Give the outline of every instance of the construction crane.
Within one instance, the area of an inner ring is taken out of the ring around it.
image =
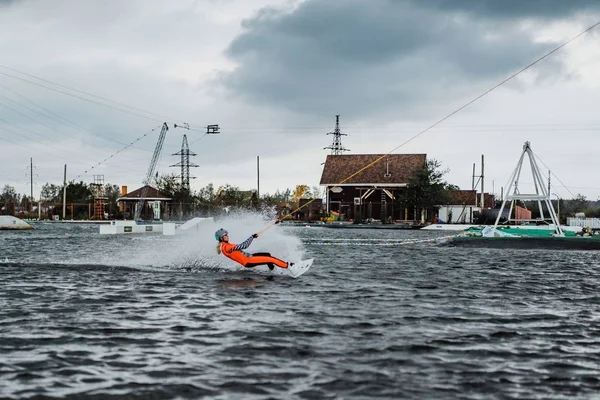
[[[147,173],[145,180],[143,182],[143,186],[137,206],[135,212],[134,220],[138,222],[142,211],[151,180],[154,175],[157,163],[161,153],[165,137],[168,130],[169,129],[166,122],[162,124],[162,127]]]

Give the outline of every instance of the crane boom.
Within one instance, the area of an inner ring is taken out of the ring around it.
[[[152,177],[154,174],[163,146],[166,133],[169,129],[166,122],[162,126],[162,127],[147,173],[146,177],[143,183],[143,186],[139,201],[136,208],[135,213],[134,220],[138,223],[144,204],[145,200]]]

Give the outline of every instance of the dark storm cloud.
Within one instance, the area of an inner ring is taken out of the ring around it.
[[[436,9],[444,11],[458,11],[484,17],[496,18],[565,18],[578,13],[589,11],[597,12],[600,8],[600,2],[595,0],[486,0],[411,0],[415,6],[425,6],[431,9]],[[403,3],[406,1],[398,0],[391,0],[396,3]]]
[[[274,105],[309,114],[343,112],[357,115],[368,114],[394,113],[400,116],[413,116],[421,110],[455,97],[461,91],[472,93],[473,85],[487,84],[516,70],[554,47],[555,43],[541,43],[533,40],[532,32],[521,28],[522,18],[543,17],[563,17],[578,10],[599,9],[600,4],[590,1],[559,2],[545,1],[520,2],[516,1],[421,1],[307,0],[291,12],[270,8],[262,9],[258,14],[244,22],[244,31],[228,46],[227,55],[237,64],[237,68],[221,77],[224,86],[239,96],[268,105]],[[561,64],[553,59],[540,68],[561,68]],[[556,4],[552,10],[547,9],[550,3]]]

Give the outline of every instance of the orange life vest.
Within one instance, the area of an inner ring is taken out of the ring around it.
[[[226,242],[221,242],[221,248],[222,254],[231,259],[239,263],[244,266],[248,263],[249,257],[243,252],[239,250],[232,251],[230,250],[234,248],[238,245]]]

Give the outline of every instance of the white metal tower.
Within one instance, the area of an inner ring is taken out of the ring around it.
[[[511,222],[511,216],[515,200],[530,201],[537,201],[540,213],[540,217],[544,219],[542,204],[545,204],[550,215],[550,219],[555,226],[555,234],[559,236],[565,236],[561,228],[557,215],[554,210],[553,206],[550,199],[550,192],[546,189],[544,179],[536,162],[535,157],[531,149],[530,142],[525,142],[522,153],[515,169],[511,175],[506,192],[508,194],[503,200],[501,207],[493,228],[497,228],[500,219],[506,203],[510,201],[510,206],[508,216],[508,221]],[[534,183],[535,190],[535,194],[528,194],[520,193],[519,188],[519,181],[521,174],[522,167],[525,155],[528,156]]]

